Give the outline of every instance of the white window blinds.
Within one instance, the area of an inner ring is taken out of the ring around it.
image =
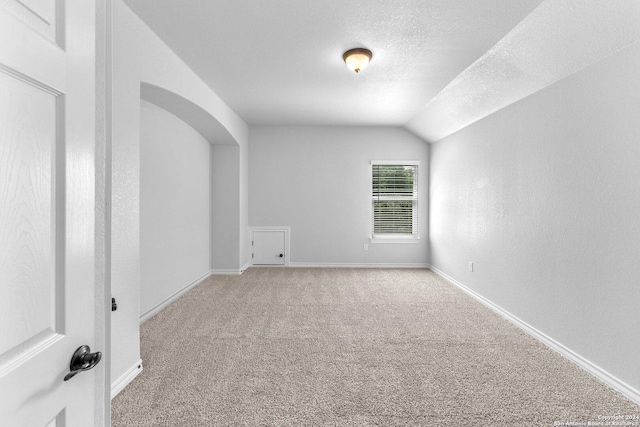
[[[417,237],[418,229],[417,219],[418,215],[418,162],[390,162],[374,161],[372,165],[372,233],[374,237],[398,235],[409,237]]]

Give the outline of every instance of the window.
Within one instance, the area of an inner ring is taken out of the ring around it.
[[[391,162],[387,161],[372,161],[372,238],[418,238],[418,170],[419,162],[414,161]]]

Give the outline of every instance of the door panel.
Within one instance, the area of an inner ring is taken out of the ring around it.
[[[56,416],[46,427],[63,427],[64,425],[64,412],[62,412]]]
[[[0,426],[85,426],[94,424],[94,371],[83,373],[65,382],[72,353],[82,344],[94,345],[94,303],[95,137],[95,3],[85,0],[4,0],[0,7]]]
[[[62,21],[61,17],[63,12],[61,0],[6,0],[3,6],[16,17],[36,31],[44,36],[51,41],[55,42],[59,42],[64,29],[61,22],[57,23],[57,21]]]
[[[4,284],[0,296],[0,334],[3,338],[0,344],[0,361],[29,347],[40,343],[58,332],[56,320],[61,310],[56,299],[56,246],[55,222],[57,206],[55,189],[56,115],[56,99],[53,95],[11,76],[0,74],[0,118],[14,126],[0,129],[3,143],[0,148],[0,218],[0,283]]]
[[[253,265],[285,265],[285,231],[253,231]]]

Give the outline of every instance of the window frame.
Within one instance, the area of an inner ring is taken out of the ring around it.
[[[371,160],[369,169],[370,173],[369,186],[369,194],[370,230],[370,243],[418,243],[419,239],[419,216],[420,194],[419,177],[420,161],[416,160]],[[412,229],[412,233],[384,233],[374,234],[374,202],[375,198],[373,192],[373,171],[375,165],[395,166],[399,165],[406,166],[415,166],[415,176],[416,181],[414,185],[415,191],[411,196],[411,200],[415,200],[415,204],[412,214],[412,221],[415,225]]]

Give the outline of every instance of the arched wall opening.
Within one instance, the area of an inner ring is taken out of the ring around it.
[[[210,143],[216,145],[239,145],[239,143],[221,122],[209,112],[192,101],[180,95],[162,87],[144,81],[140,83],[140,98],[144,101],[151,103],[169,112],[183,121],[199,133]]]
[[[229,270],[238,262],[238,235],[239,151],[238,144],[224,126],[206,111],[194,103],[168,90],[142,81],[140,88],[140,321],[146,320],[218,269]]]

